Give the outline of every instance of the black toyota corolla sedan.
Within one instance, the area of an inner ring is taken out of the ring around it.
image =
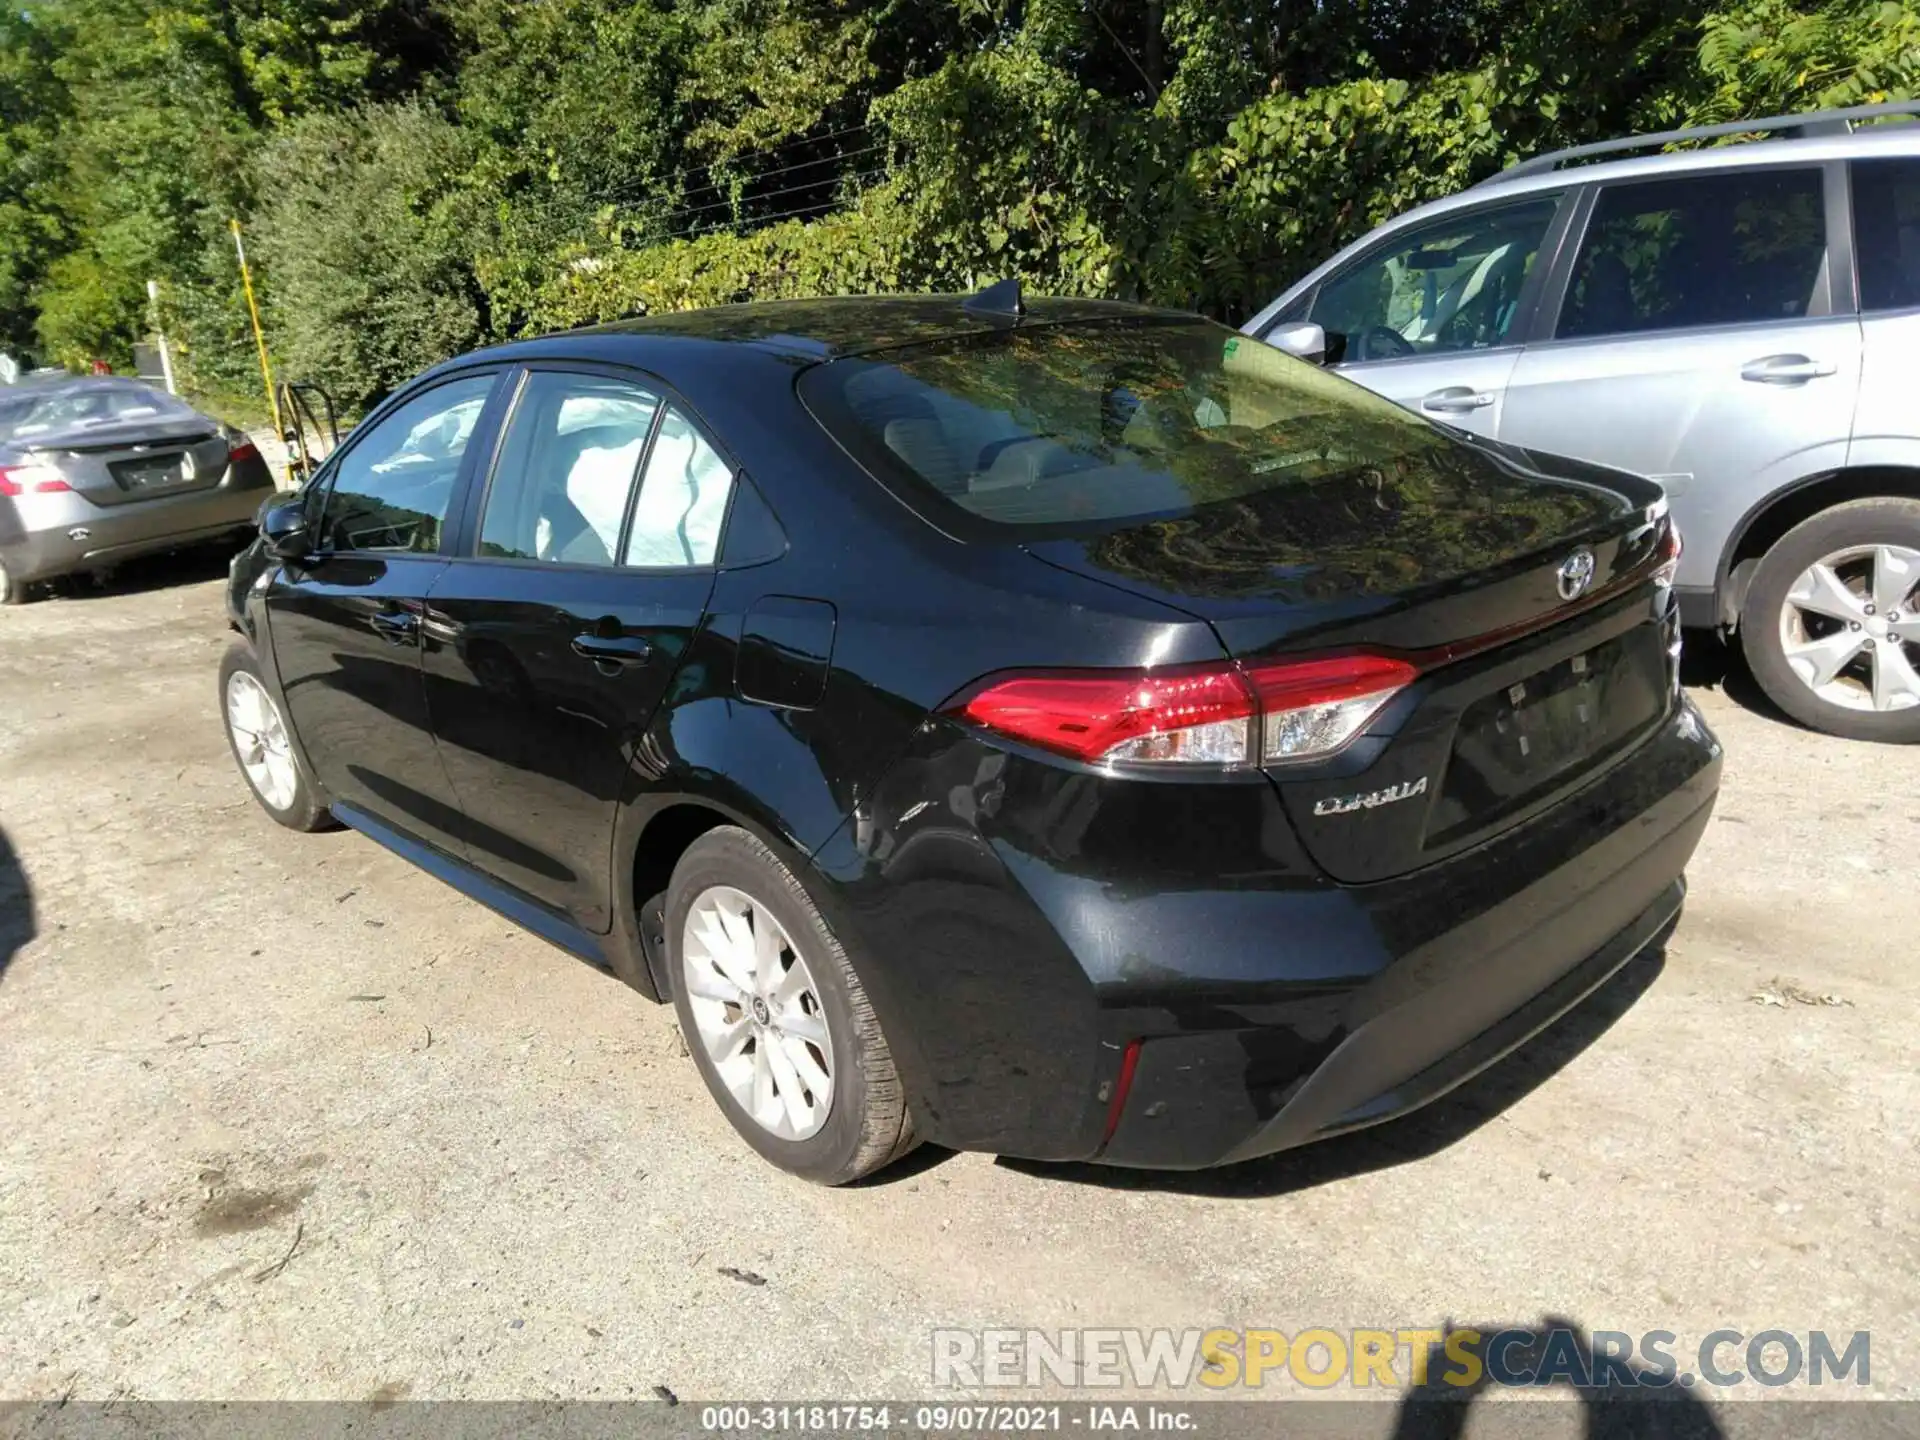
[[[787,301],[656,317],[476,352],[427,372],[370,415],[235,563],[221,704],[237,761],[267,812],[296,830],[344,823],[676,1011],[693,1058],[727,1119],[772,1163],[828,1184],[867,1174],[923,1140],[1026,1157],[1179,1168],[1237,1161],[1394,1116],[1444,1093],[1571,1007],[1671,924],[1718,785],[1720,747],[1679,689],[1672,575],[1680,543],[1653,484],[1436,427],[1342,380],[1196,317],[1112,303],[1035,301],[1002,284],[978,297]]]

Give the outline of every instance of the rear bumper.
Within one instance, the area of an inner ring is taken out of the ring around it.
[[[1410,1077],[1382,1084],[1382,1077],[1404,1069],[1403,1027],[1378,1022],[1352,1034],[1277,1115],[1227,1155],[1228,1162],[1242,1160],[1393,1119],[1436,1100],[1531,1039],[1579,1003],[1670,928],[1679,915],[1685,892],[1685,880],[1676,879],[1623,930],[1489,1027],[1474,1032],[1458,1025],[1435,1026],[1433,1039],[1459,1044]],[[1529,959],[1538,959],[1543,952],[1529,944]],[[1366,1098],[1348,1104],[1356,1093]]]
[[[1353,897],[1375,917],[1380,933],[1414,940],[1365,979],[1309,1006],[1281,1006],[1259,1025],[1144,1038],[1122,1116],[1100,1159],[1117,1164],[1181,1169],[1244,1160],[1400,1116],[1440,1097],[1551,1024],[1662,935],[1678,915],[1685,890],[1683,872],[1709,820],[1719,778],[1719,748],[1688,702],[1659,735],[1573,802],[1469,854],[1402,880],[1357,888]],[[1317,1044],[1301,1044],[1316,1016],[1328,1017],[1328,1000],[1338,1021]],[[1618,801],[1637,790],[1660,797],[1623,815]],[[1506,893],[1477,908],[1489,885],[1502,885]]]
[[[21,497],[12,502],[11,515],[0,515],[0,562],[17,582],[30,582],[114,564],[142,555],[208,542],[250,527],[263,496],[271,491],[271,477],[261,464],[257,474],[237,474],[214,489],[118,506],[97,506],[75,493]]]
[[[1719,781],[1721,747],[1684,697],[1657,730],[1574,794],[1483,844],[1390,881],[1336,885],[1301,853],[1270,784],[1193,787],[1066,774],[937,725],[815,859],[823,907],[850,951],[893,1049],[922,1133],[941,1144],[1033,1158],[1185,1170],[1241,1160],[1389,1118],[1437,1097],[1545,1027],[1658,936],[1679,909],[1683,872],[1708,822]],[[1137,1043],[1137,1058],[1116,1115],[1124,1055]]]

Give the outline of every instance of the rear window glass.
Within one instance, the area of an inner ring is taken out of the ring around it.
[[[10,423],[12,436],[24,440],[34,436],[99,426],[135,423],[141,420],[172,421],[193,417],[195,413],[181,401],[165,393],[142,386],[104,384],[79,387],[42,396]]]
[[[809,371],[801,380],[801,395],[815,415],[856,457],[935,520],[1042,533],[1071,533],[1151,517],[1184,515],[1204,506],[1363,467],[1379,467],[1403,478],[1451,443],[1441,432],[1385,400],[1265,344],[1205,321],[1111,322],[1015,329],[832,362]]]

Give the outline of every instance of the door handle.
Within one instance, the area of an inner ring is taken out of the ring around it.
[[[1820,362],[1801,354],[1779,354],[1765,357],[1748,362],[1741,370],[1741,379],[1751,382],[1781,385],[1800,384],[1810,380],[1834,375],[1838,369],[1835,364]]]
[[[418,617],[410,611],[376,613],[368,617],[368,624],[381,638],[395,644],[408,642],[416,637],[419,629]]]
[[[1423,410],[1445,413],[1462,413],[1489,407],[1495,402],[1495,396],[1489,393],[1475,391],[1469,386],[1452,386],[1433,391],[1422,397],[1420,405]]]
[[[615,673],[620,668],[644,663],[650,656],[652,647],[646,639],[638,636],[605,636],[591,633],[577,635],[571,643],[573,651],[583,658],[591,660],[604,673]]]

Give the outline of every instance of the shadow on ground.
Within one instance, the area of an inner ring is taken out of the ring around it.
[[[1736,643],[1731,644],[1717,632],[1709,630],[1689,630],[1684,633],[1681,666],[1681,684],[1690,689],[1719,689],[1740,706],[1768,720],[1798,728],[1805,728],[1774,705],[1754,680]]]
[[[88,574],[69,575],[34,588],[34,597],[42,604],[49,600],[82,602],[106,596],[138,594],[178,586],[190,585],[225,577],[232,558],[245,544],[238,535],[231,543],[195,547],[187,550],[129,560],[98,578]]]
[[[997,1163],[1035,1176],[1124,1190],[1163,1191],[1232,1198],[1267,1197],[1300,1191],[1426,1158],[1466,1137],[1553,1077],[1604,1034],[1650,988],[1665,966],[1665,945],[1655,944],[1636,957],[1571,1011],[1490,1068],[1428,1106],[1391,1122],[1233,1166],[1201,1171],[1152,1171],[1074,1163],[1037,1162],[1003,1157]]]
[[[35,919],[31,891],[17,856],[4,830],[0,828],[0,979],[4,976],[13,958],[35,935]]]
[[[1633,1337],[1615,1334],[1599,1356],[1582,1328],[1572,1320],[1550,1316],[1537,1325],[1451,1325],[1454,1339],[1432,1344],[1426,1356],[1425,1383],[1410,1388],[1400,1403],[1392,1440],[1458,1440],[1470,1431],[1477,1440],[1566,1432],[1552,1423],[1565,1409],[1545,1394],[1554,1387],[1572,1390],[1580,1399],[1583,1434],[1590,1440],[1717,1440],[1725,1433],[1705,1403],[1671,1380],[1684,1361],[1671,1372],[1639,1364],[1623,1351]],[[1504,1403],[1486,1407],[1470,1404],[1476,1397],[1495,1389],[1505,1391]],[[1468,1330],[1479,1338],[1467,1347],[1459,1343]],[[1547,1404],[1554,1404],[1552,1418],[1537,1407]],[[1529,1393],[1542,1395],[1540,1400],[1515,1400]]]

